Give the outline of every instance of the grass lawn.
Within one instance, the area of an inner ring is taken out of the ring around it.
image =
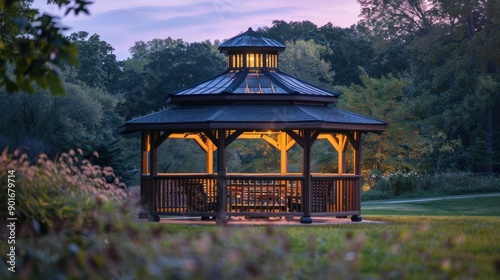
[[[192,246],[206,248],[207,244],[202,242],[208,234],[211,246],[203,252],[211,256],[206,260],[214,265],[218,264],[222,255],[233,254],[233,262],[226,262],[225,271],[241,270],[242,279],[252,275],[258,278],[281,279],[436,279],[500,279],[500,220],[499,209],[500,201],[498,197],[483,197],[468,199],[446,200],[405,204],[389,204],[379,208],[375,205],[362,207],[364,220],[378,221],[375,223],[272,227],[254,226],[218,228],[214,226],[177,226],[151,225],[163,227],[170,236],[180,236],[184,239],[195,240]],[[164,246],[173,245],[168,240]]]
[[[441,216],[500,216],[500,196],[492,196],[488,197],[478,197],[459,199],[447,199],[431,201],[404,203],[394,203],[386,204],[382,203],[378,204],[370,204],[362,205],[362,211],[364,215],[394,215]]]

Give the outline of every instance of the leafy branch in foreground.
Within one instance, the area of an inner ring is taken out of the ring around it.
[[[28,0],[18,1],[0,0],[0,16],[3,22],[0,26],[0,88],[4,87],[10,92],[22,92],[35,93],[34,82],[43,89],[48,89],[52,94],[57,95],[65,94],[59,74],[61,66],[66,62],[76,65],[78,64],[78,51],[75,45],[61,34],[68,28],[61,26],[59,18],[38,11],[30,6],[33,1]],[[65,0],[48,0],[47,4],[55,4],[62,8],[66,8],[66,15],[73,12],[76,16],[81,12],[89,14],[87,7],[91,2],[80,0],[69,1]]]

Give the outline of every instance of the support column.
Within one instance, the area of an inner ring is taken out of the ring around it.
[[[213,155],[214,149],[214,145],[211,140],[207,138],[206,141],[207,150],[206,153],[206,173],[211,174],[213,174],[213,162],[214,158]]]
[[[150,194],[151,186],[151,179],[142,176],[149,174],[149,162],[150,140],[150,133],[147,131],[141,131],[141,155],[140,178],[140,200],[139,204],[140,206],[140,210],[138,216],[141,219],[149,219],[151,192]]]
[[[338,156],[338,174],[345,174],[347,169],[346,168],[347,164],[346,155],[347,143],[347,139],[346,135],[338,134],[339,143]]]
[[[361,154],[361,132],[357,131],[355,131],[353,135],[354,137],[354,143],[356,143],[352,145],[354,148],[354,174],[359,176],[359,177],[356,183],[356,197],[354,197],[356,209],[358,209],[360,213],[359,215],[355,215],[351,216],[351,220],[354,222],[362,222],[361,209]]]
[[[312,223],[312,217],[311,219],[312,209],[312,189],[311,166],[311,155],[312,139],[312,135],[310,130],[304,130],[303,141],[303,172],[304,182],[302,192],[302,204],[303,216],[300,220],[301,223]]]
[[[142,131],[141,134],[141,175],[144,174],[148,174],[149,172],[148,168],[149,158],[148,154],[150,150],[150,136],[149,132]]]
[[[338,174],[341,175],[346,173],[347,169],[347,158],[346,153],[348,145],[347,139],[348,139],[345,135],[341,134],[337,134],[336,137],[339,143],[337,151],[338,151]],[[337,196],[338,198],[336,202],[337,206],[336,206],[339,211],[345,211],[346,203],[345,204],[346,199],[344,190],[346,189],[345,183],[341,183],[337,190]],[[337,218],[347,218],[347,216],[337,216]]]
[[[149,221],[153,221],[157,222],[160,220],[158,215],[155,215],[154,212],[156,212],[156,195],[154,178],[153,177],[157,175],[158,171],[158,147],[156,146],[156,142],[159,138],[159,131],[153,131],[149,133],[149,140],[150,152],[149,156],[150,182],[150,208]]]
[[[285,132],[281,132],[278,137],[278,139],[281,157],[280,160],[281,168],[280,166],[281,175],[285,175],[287,172],[287,135]]]
[[[217,213],[218,211],[217,217],[216,224],[222,225],[227,223],[226,209],[227,205],[227,190],[226,167],[226,149],[225,144],[226,134],[226,130],[220,129],[217,134]]]
[[[356,132],[358,131],[354,132],[354,138],[356,143],[357,144],[352,146],[358,146],[354,148],[354,174],[357,175],[361,175],[361,132]]]

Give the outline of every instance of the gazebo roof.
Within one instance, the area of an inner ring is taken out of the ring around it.
[[[215,77],[171,94],[171,103],[190,102],[205,102],[209,100],[217,100],[225,102],[232,100],[244,100],[251,101],[252,99],[262,101],[277,101],[281,100],[298,101],[296,100],[315,102],[331,103],[335,102],[340,94],[338,91],[331,91],[320,88],[278,70],[249,71],[248,69],[242,69],[240,70],[229,70]],[[251,95],[259,95],[254,97]]]
[[[129,121],[125,125],[125,129],[130,132],[142,130],[170,129],[191,130],[214,129],[247,129],[254,130],[263,129],[286,130],[311,128],[315,129],[336,130],[340,131],[355,130],[366,132],[383,132],[386,128],[387,124],[381,121],[350,112],[326,106],[290,104],[288,105],[236,104],[226,105],[198,106],[180,106],[168,109]]]
[[[227,53],[228,50],[235,49],[253,49],[251,50],[260,49],[275,49],[282,52],[286,47],[285,45],[273,39],[268,38],[252,30],[250,27],[246,32],[233,37],[227,40],[219,46],[219,50],[222,52]]]
[[[148,130],[202,131],[208,129],[281,130],[312,129],[335,131],[383,132],[388,125],[384,122],[350,112],[329,107],[328,104],[336,102],[341,93],[335,90],[325,90],[284,73],[278,69],[278,53],[286,47],[279,42],[263,36],[251,29],[224,42],[218,49],[228,55],[228,69],[215,77],[170,94],[168,102],[176,106],[162,111],[128,121],[122,127],[124,133]]]

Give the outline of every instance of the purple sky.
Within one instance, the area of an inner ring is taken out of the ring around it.
[[[175,39],[181,38],[188,42],[198,42],[208,39],[212,41],[216,39],[224,40],[246,31],[249,27],[256,28],[266,26],[272,26],[272,20],[299,21],[308,20],[320,26],[330,22],[335,26],[348,27],[358,22],[360,10],[356,0],[279,0],[272,1],[260,0],[245,1],[241,0],[171,0],[167,1],[151,0],[95,0],[90,7],[91,16],[81,15],[77,17],[67,17],[63,19],[64,25],[71,28],[69,32],[86,31],[92,34],[96,33],[105,41],[114,47],[118,59],[124,59],[129,56],[128,49],[133,46],[135,42],[140,40],[147,41],[157,38],[166,38],[170,36]],[[35,6],[49,13],[58,13],[57,7],[45,5],[46,0],[35,0]]]

